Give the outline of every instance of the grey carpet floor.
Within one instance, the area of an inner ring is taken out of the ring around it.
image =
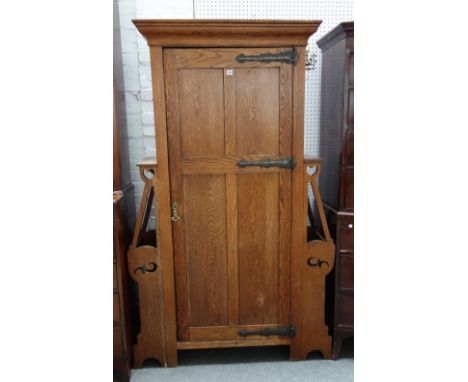
[[[319,354],[312,353],[306,361],[292,362],[288,360],[289,350],[283,347],[231,349],[191,350],[179,352],[179,366],[175,368],[162,368],[149,364],[144,368],[132,370],[131,382],[267,382],[301,382],[305,381],[318,382],[353,382],[354,366],[354,349],[353,339],[349,339],[344,342],[341,358],[337,361],[323,360]]]

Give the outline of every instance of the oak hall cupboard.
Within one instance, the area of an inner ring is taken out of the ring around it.
[[[135,25],[150,45],[157,153],[152,181],[156,210],[156,245],[152,247],[134,242],[129,251],[130,273],[140,270],[137,282],[141,290],[150,291],[140,295],[140,311],[144,317],[135,350],[135,366],[141,366],[146,358],[155,358],[163,365],[176,366],[178,350],[187,349],[254,346],[290,345],[290,359],[304,359],[312,350],[320,350],[326,358],[331,357],[331,339],[324,321],[325,277],[334,265],[334,247],[325,220],[317,183],[321,165],[318,159],[305,159],[303,130],[304,106],[305,48],[308,39],[320,25],[320,21],[145,20],[134,20]],[[322,235],[312,240],[308,239],[308,184],[314,191],[323,229]],[[142,208],[142,222],[147,209]]]

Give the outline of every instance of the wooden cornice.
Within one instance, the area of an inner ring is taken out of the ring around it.
[[[304,164],[322,164],[323,162],[323,160],[322,159],[318,157],[305,155],[304,158]]]
[[[319,46],[322,51],[327,49],[342,39],[349,37],[354,37],[354,20],[349,22],[343,22],[339,24],[333,29],[320,39],[317,41],[317,45]]]
[[[309,37],[314,34],[321,23],[320,20],[295,21],[277,20],[133,20],[134,24],[147,41],[150,46],[173,47],[217,47],[248,46],[253,47],[270,46],[306,46]]]

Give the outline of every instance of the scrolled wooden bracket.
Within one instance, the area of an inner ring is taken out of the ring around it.
[[[140,177],[145,184],[147,183],[151,183],[152,184],[155,180],[156,175],[157,165],[156,159],[152,157],[147,157],[149,158],[144,158],[144,159],[137,163],[137,165],[139,169]]]
[[[130,275],[137,283],[144,282],[150,278],[148,277],[156,277],[159,269],[158,262],[159,264],[159,257],[158,253],[157,248],[150,246],[141,246],[136,248],[131,247],[128,252],[127,261]]]
[[[304,174],[305,190],[305,196],[308,201],[308,193],[307,186],[310,182],[314,196],[317,209],[322,226],[326,242],[333,244],[326,219],[323,205],[318,185],[318,178],[320,174],[321,170],[321,159],[309,159],[305,161],[305,170]],[[315,171],[312,173],[308,172],[311,170]],[[307,214],[307,208],[306,210],[306,216]]]
[[[304,253],[307,254],[306,262],[309,267],[314,267],[315,263],[310,259],[318,259],[316,270],[321,270],[324,276],[330,272],[334,265],[335,256],[334,251],[335,247],[329,231],[329,229],[318,184],[318,180],[321,170],[321,160],[317,158],[312,159],[306,159],[304,168],[305,198],[305,209],[304,207],[305,220],[307,219],[308,193],[308,185],[310,183],[314,197],[317,210],[324,234],[323,240],[314,240],[308,243],[305,239]],[[321,267],[323,263],[327,263],[328,267]],[[319,253],[314,254],[315,250]],[[323,249],[317,249],[323,247]]]
[[[140,174],[140,176],[144,183],[144,187],[139,209],[137,216],[131,244],[132,247],[137,247],[139,244],[143,233],[146,231],[153,203],[156,185],[156,176],[157,164],[155,158],[145,158],[137,164]],[[151,178],[146,174],[148,173],[153,174]]]
[[[301,337],[300,344],[294,351],[294,359],[304,359],[313,350],[321,351],[325,359],[330,359],[332,354],[332,339],[328,333],[328,327],[325,323],[325,276],[333,269],[335,256],[335,246],[330,235],[318,186],[318,178],[321,168],[321,161],[318,159],[304,160],[304,198],[303,221],[306,226],[308,211],[308,184],[311,184],[318,213],[322,226],[324,235],[323,240],[317,240],[307,241],[307,234],[305,228],[302,256],[302,313],[300,329],[297,335]]]
[[[147,268],[146,264],[143,264],[142,266],[135,268],[134,273],[138,272],[139,271],[144,274],[148,272],[150,273],[155,272],[158,267],[154,262],[149,263],[149,264],[151,268]]]
[[[307,261],[308,265],[311,267],[313,267],[318,266],[319,268],[322,267],[323,264],[326,264],[328,267],[329,265],[328,261],[322,260],[319,257],[316,261],[315,259],[317,258],[313,257],[309,257]]]
[[[137,217],[132,241],[127,256],[128,267],[130,275],[138,285],[140,313],[140,331],[137,336],[137,342],[134,348],[134,367],[142,367],[146,359],[154,358],[163,366],[167,365],[165,346],[165,341],[163,303],[163,280],[161,264],[162,259],[158,248],[151,245],[145,245],[143,238],[147,228],[155,194],[156,180],[156,170],[157,166],[154,158],[148,158],[138,163],[140,175],[144,183],[144,188],[139,210]]]
[[[141,246],[136,248],[130,248],[128,255],[128,264],[131,276],[138,284],[140,308],[140,331],[137,336],[137,342],[134,348],[134,363],[135,367],[142,367],[145,360],[151,358],[157,359],[161,365],[165,364],[164,338],[163,321],[163,316],[161,304],[162,300],[162,274],[158,266],[161,260],[157,248],[150,246]]]

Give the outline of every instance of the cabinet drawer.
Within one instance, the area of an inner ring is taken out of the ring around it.
[[[119,299],[119,295],[118,293],[114,293],[113,296],[113,320],[115,321],[119,321],[120,319],[120,308]]]
[[[340,250],[354,250],[354,216],[350,215],[339,215],[339,219],[337,237],[337,248]]]
[[[344,178],[345,185],[344,206],[345,209],[353,209],[354,207],[354,170],[352,169],[347,169],[345,173],[345,180]]]
[[[354,324],[354,297],[353,293],[338,293],[336,297],[336,303],[335,310],[336,308],[335,317],[335,326],[350,326]]]
[[[338,254],[339,266],[339,288],[349,289],[353,289],[354,285],[354,256],[350,254]]]

